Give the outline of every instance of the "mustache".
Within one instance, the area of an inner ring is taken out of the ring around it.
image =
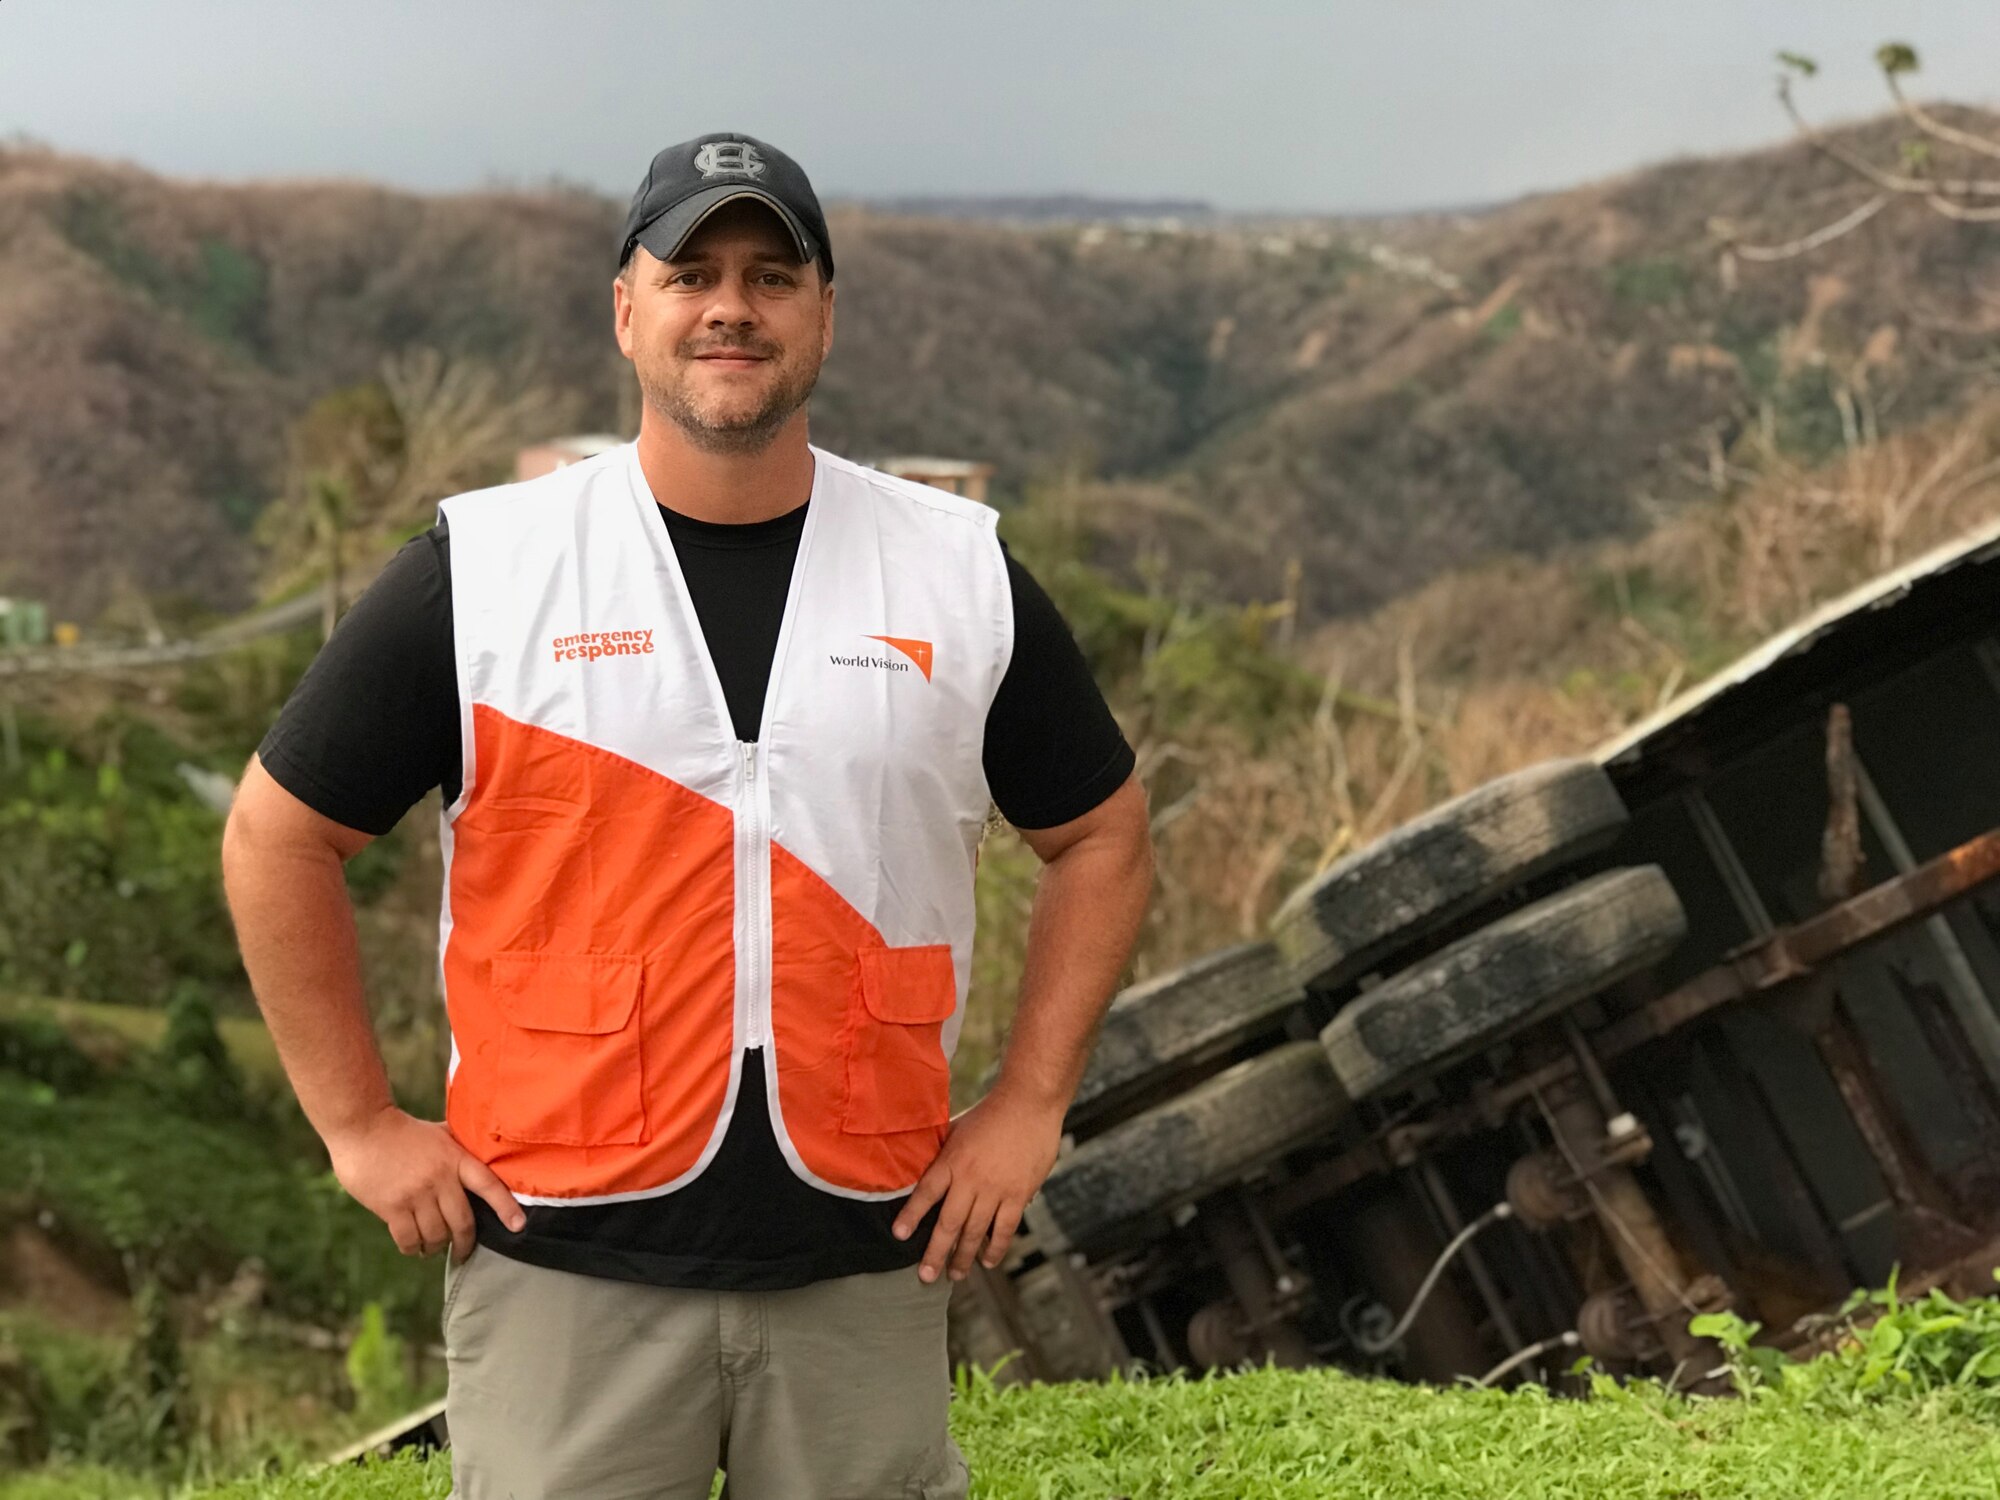
[[[711,339],[697,342],[692,340],[681,342],[680,351],[683,358],[698,358],[706,355],[723,353],[738,354],[764,358],[775,358],[782,353],[781,346],[762,339]]]

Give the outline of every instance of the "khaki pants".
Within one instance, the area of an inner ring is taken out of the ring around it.
[[[444,1315],[454,1500],[709,1500],[718,1468],[728,1471],[725,1500],[965,1500],[968,1471],[946,1425],[950,1385],[945,1339],[949,1278],[925,1285],[912,1268],[851,1276],[775,1292],[718,1292],[657,1287],[537,1267],[480,1246],[461,1267],[447,1267]]]

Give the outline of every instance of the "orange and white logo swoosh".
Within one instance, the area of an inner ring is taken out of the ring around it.
[[[927,682],[931,680],[933,660],[933,646],[930,641],[886,635],[870,635],[866,637],[878,641],[892,648],[910,660],[924,676]]]

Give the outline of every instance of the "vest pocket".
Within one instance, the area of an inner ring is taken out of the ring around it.
[[[866,948],[858,953],[859,1007],[852,1018],[847,1056],[847,1093],[841,1128],[851,1134],[881,1134],[937,1128],[949,1122],[950,1067],[942,1046],[942,1026],[956,1007],[956,980],[950,944],[910,946]]]
[[[646,1138],[639,1031],[643,961],[640,955],[529,952],[495,953],[491,966],[491,994],[505,1019],[496,1060],[492,1129],[497,1137],[520,1142],[585,1146],[635,1144]]]

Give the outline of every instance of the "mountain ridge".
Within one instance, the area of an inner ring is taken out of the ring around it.
[[[1777,241],[1824,224],[1865,193],[1847,169],[1795,141],[1725,158],[1685,158],[1470,213],[1264,224],[1012,223],[831,208],[841,258],[839,336],[814,402],[815,441],[851,454],[938,451],[995,462],[1002,496],[1034,483],[1070,482],[1102,536],[1101,559],[1127,571],[1151,550],[1184,585],[1242,599],[1294,592],[1308,620],[1353,614],[1468,562],[1636,530],[1719,481],[1745,446],[1766,440],[1807,460],[1839,446],[1844,398],[1890,426],[1948,409],[1982,380],[2000,289],[2000,231],[1947,223],[1908,203],[1806,260],[1724,271],[1709,221],[1733,219],[1743,239]],[[576,188],[424,196],[361,183],[190,184],[34,147],[0,149],[0,584],[86,618],[122,589],[181,595],[219,609],[248,602],[259,568],[249,529],[284,481],[288,428],[320,394],[377,377],[385,358],[429,347],[560,391],[578,429],[631,431],[630,378],[606,330],[617,204]],[[1903,127],[1881,118],[1840,135],[1854,149],[1892,156]],[[1996,116],[1963,109],[1947,117],[1992,133]]]

